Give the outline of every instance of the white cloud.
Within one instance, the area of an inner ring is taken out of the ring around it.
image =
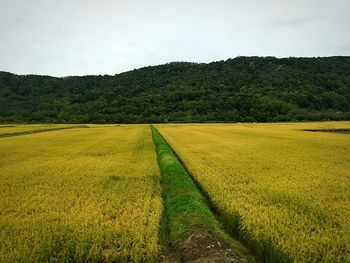
[[[308,56],[350,55],[348,29],[350,25],[350,18],[347,12],[350,8],[350,2],[345,0],[243,0],[147,0],[77,0],[73,1],[63,0],[1,0],[0,19],[0,69],[17,73],[26,73],[47,74],[59,76],[80,74],[113,74],[138,67],[182,60],[201,62],[207,62],[242,55]]]

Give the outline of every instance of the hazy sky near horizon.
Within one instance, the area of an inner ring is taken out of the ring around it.
[[[242,55],[273,56],[282,57],[350,55],[350,0],[344,0],[126,0],[0,0],[0,70],[21,74],[37,74],[59,76],[97,74],[114,74],[144,66],[161,64],[174,61],[207,62],[227,59]]]

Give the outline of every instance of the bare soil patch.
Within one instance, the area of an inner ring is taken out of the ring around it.
[[[247,260],[237,254],[232,250],[228,248],[223,244],[209,234],[196,232],[191,234],[175,252],[169,253],[167,262],[175,263],[175,262],[198,263],[226,263],[230,262],[235,263],[244,263],[248,262]]]

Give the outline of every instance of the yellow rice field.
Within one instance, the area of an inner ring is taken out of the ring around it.
[[[22,124],[24,125],[16,124],[10,124],[6,125],[0,125],[0,136],[4,135],[5,134],[9,134],[7,135],[13,134],[27,132],[39,131],[43,130],[54,129],[59,129],[64,128],[77,126],[78,125],[70,124],[34,124],[28,125]]]
[[[350,262],[350,134],[302,131],[303,129],[336,128],[350,128],[350,122],[323,122],[325,123],[245,124],[196,124],[156,125],[159,131],[185,163],[189,170],[221,212],[233,216],[239,214],[239,231],[244,238],[264,250],[273,249],[282,253],[285,259],[295,262]]]
[[[162,208],[158,167],[150,130],[147,125],[124,125],[53,131],[42,133],[10,137],[0,138],[0,262],[89,262],[112,261],[125,262],[130,260],[135,262],[144,261],[153,262],[159,253],[158,231]]]

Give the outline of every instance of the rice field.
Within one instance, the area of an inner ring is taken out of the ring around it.
[[[154,262],[159,254],[159,223],[163,208],[161,196],[159,171],[150,129],[147,125],[128,125],[126,126],[105,126],[81,129],[60,130],[12,137],[0,138],[0,262],[126,262]],[[15,127],[5,127],[0,129],[10,129]]]
[[[36,124],[28,125],[22,124],[24,125],[13,124],[9,124],[7,125],[0,125],[0,137],[2,137],[5,135],[11,135],[24,133],[28,132],[49,130],[52,129],[59,129],[77,126],[78,125],[66,124]]]
[[[221,213],[229,219],[227,223],[251,246],[263,253],[265,262],[350,262],[350,135],[342,133],[302,131],[306,129],[319,129],[350,128],[350,122],[325,122],[319,123],[252,124],[196,124],[156,125],[157,128],[184,163],[195,179]]]
[[[156,152],[149,125],[102,125],[92,124],[82,127],[75,125],[0,125],[0,262],[162,262],[166,260],[177,262],[173,254],[166,255],[166,244],[173,244],[173,248],[183,248],[193,256],[201,245],[196,240],[194,252],[190,249],[193,244],[188,242],[194,230],[212,234],[219,233],[218,240],[224,240],[230,248],[236,247],[238,253],[253,262],[252,253],[264,262],[350,262],[350,135],[348,131],[350,122],[321,122],[315,123],[251,124],[160,124],[155,126],[166,141],[153,129],[159,148]],[[205,195],[200,192],[165,143],[171,145]],[[239,237],[250,250],[247,250],[226,234],[225,229]],[[162,170],[161,175],[157,162],[157,154]],[[207,245],[202,245],[208,257]]]

